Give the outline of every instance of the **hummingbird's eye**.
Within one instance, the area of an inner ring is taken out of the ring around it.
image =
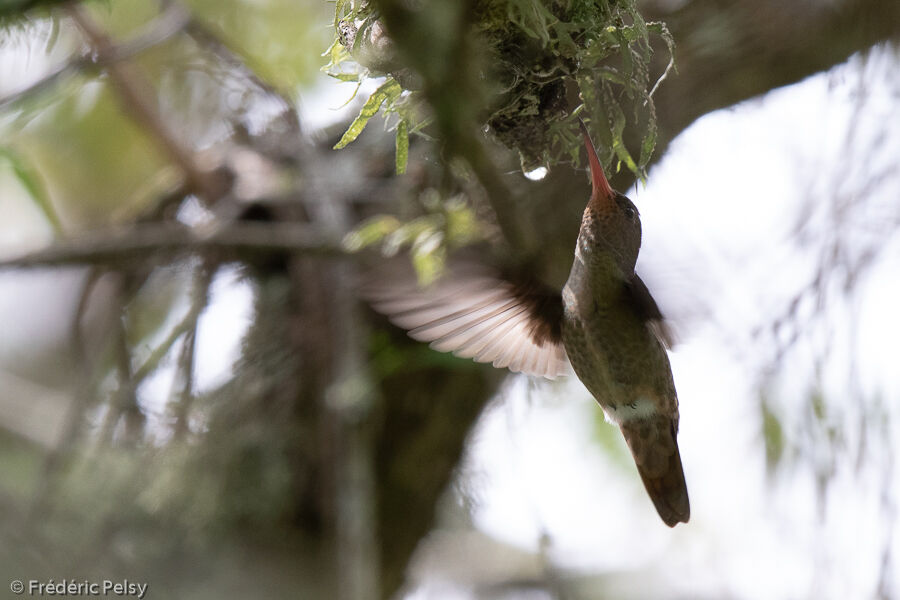
[[[625,217],[629,220],[633,220],[636,214],[634,209],[626,206],[623,210]]]

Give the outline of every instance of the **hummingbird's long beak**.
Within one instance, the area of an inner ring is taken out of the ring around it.
[[[588,131],[583,121],[579,118],[579,122],[588,156],[590,167],[592,183],[592,198],[596,198],[598,201],[611,200],[615,197],[615,193],[607,180],[595,148],[591,139]]]

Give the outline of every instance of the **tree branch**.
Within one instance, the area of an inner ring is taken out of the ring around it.
[[[208,50],[231,68],[239,72],[255,85],[272,97],[280,101],[284,110],[289,112],[299,126],[293,102],[287,95],[260,77],[253,69],[248,66],[244,57],[234,50],[223,40],[221,35],[205,22],[192,15],[188,22],[185,30],[186,34],[192,38],[196,44]],[[169,0],[164,4],[169,5],[176,4],[174,0]]]
[[[645,2],[641,8],[647,20],[664,20],[676,41],[676,60],[677,74],[660,87],[655,97],[659,128],[656,157],[662,156],[671,140],[700,116],[795,82],[845,61],[856,52],[864,51],[880,42],[900,39],[900,3],[895,0],[848,0],[824,3],[798,3],[775,0],[697,0],[675,3],[654,0]],[[655,71],[663,71],[665,52],[655,52]],[[618,177],[612,182],[621,189],[628,186]]]
[[[175,419],[173,434],[174,440],[183,440],[190,431],[188,420],[190,408],[194,398],[194,384],[196,341],[199,317],[209,303],[209,290],[219,265],[206,259],[198,268],[195,274],[191,296],[191,306],[186,316],[173,333],[181,328],[184,335],[183,345],[179,355],[176,375],[173,382],[170,404],[170,409]]]
[[[141,31],[128,40],[110,48],[108,53],[102,56],[88,53],[72,58],[57,67],[41,79],[16,92],[10,94],[0,99],[0,110],[13,106],[45,91],[61,82],[65,77],[72,76],[79,72],[99,70],[113,63],[129,59],[168,40],[182,31],[190,22],[191,15],[180,6],[173,6],[143,27]]]
[[[87,264],[114,264],[141,259],[209,251],[228,251],[242,255],[254,252],[281,252],[331,256],[343,256],[350,255],[337,240],[308,225],[284,223],[243,223],[212,230],[199,230],[173,224],[147,224],[89,233],[58,242],[46,248],[8,259],[0,260],[0,270],[64,266],[79,266]]]
[[[126,309],[125,290],[128,286],[127,275],[123,275],[117,284],[115,309],[117,315],[112,334],[113,351],[115,359],[118,387],[107,404],[107,412],[104,418],[99,437],[101,441],[108,444],[112,444],[119,421],[123,418],[125,423],[123,439],[130,444],[138,443],[143,436],[145,417],[138,404],[132,366],[131,348],[128,342],[128,333],[126,323]]]
[[[224,194],[231,182],[220,172],[201,168],[192,150],[184,146],[177,138],[150,99],[155,97],[155,91],[150,84],[137,70],[122,62],[110,61],[106,68],[111,84],[129,115],[142,125],[170,161],[182,169],[191,190],[209,201],[214,202]],[[67,11],[97,55],[104,60],[115,53],[115,46],[106,34],[88,15],[81,6],[69,5]]]

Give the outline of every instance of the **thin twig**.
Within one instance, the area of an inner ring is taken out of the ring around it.
[[[213,202],[224,194],[229,182],[215,171],[206,170],[200,167],[193,152],[179,141],[150,99],[156,96],[149,82],[134,68],[124,62],[110,62],[106,68],[111,85],[118,95],[127,113],[142,126],[168,158],[183,171],[191,189],[207,200]],[[83,8],[77,5],[68,5],[67,11],[97,55],[102,60],[115,53],[115,46],[105,32],[91,19]]]
[[[284,93],[260,77],[255,70],[250,68],[243,57],[229,46],[216,31],[193,15],[185,27],[186,33],[199,45],[206,48],[234,70],[240,72],[244,77],[269,95],[279,99],[285,111],[289,111],[296,116],[291,99]],[[164,4],[169,5],[176,3],[171,1]]]
[[[214,230],[199,230],[173,224],[150,223],[89,233],[57,242],[46,248],[17,257],[0,260],[0,270],[60,266],[78,266],[86,264],[115,264],[139,259],[154,258],[203,251],[230,251],[236,253],[259,252],[285,252],[317,255],[340,256],[349,254],[336,239],[308,225],[289,223],[241,223]]]
[[[165,42],[185,29],[190,21],[190,15],[182,6],[173,6],[145,26],[130,39],[110,48],[108,53],[102,56],[91,53],[73,57],[55,68],[41,79],[18,91],[12,93],[0,99],[0,110],[6,109],[33,96],[41,93],[58,84],[65,78],[81,72],[96,70],[117,62],[129,59],[147,50]]]
[[[125,417],[125,440],[132,443],[139,440],[142,432],[145,419],[137,403],[136,388],[133,375],[131,351],[128,343],[125,316],[126,301],[123,293],[128,286],[126,281],[122,281],[117,290],[117,300],[116,307],[118,314],[115,325],[113,350],[115,354],[118,379],[118,389],[115,393],[108,407],[108,411],[104,421],[99,439],[106,443],[111,443],[120,418]]]
[[[190,324],[184,337],[182,349],[178,361],[178,368],[173,385],[173,398],[171,404],[175,422],[173,428],[173,436],[175,440],[182,440],[189,432],[188,418],[190,409],[194,396],[193,382],[194,376],[197,332],[199,317],[208,304],[210,286],[218,269],[218,265],[205,260],[199,268],[195,278],[191,306],[186,319],[190,317]]]
[[[133,378],[138,385],[148,376],[155,371],[161,361],[168,353],[176,342],[183,336],[193,328],[194,316],[189,312],[169,333],[164,341],[156,347],[142,364],[135,371]]]
[[[162,360],[166,356],[177,341],[192,330],[195,325],[198,314],[194,314],[193,310],[190,310],[181,321],[173,327],[163,342],[158,345],[151,353],[145,361],[135,371],[133,378],[138,385],[148,376],[156,370]]]
[[[668,77],[671,71],[673,71],[675,66],[674,55],[672,55],[664,71],[657,80],[648,95],[648,97],[644,104],[645,105],[651,100],[656,92],[660,86]]]
[[[63,429],[58,442],[48,453],[44,461],[26,517],[23,522],[23,532],[31,532],[34,524],[44,517],[49,507],[49,500],[53,498],[60,482],[59,476],[74,457],[73,450],[80,434],[86,413],[94,396],[100,374],[98,366],[102,352],[91,352],[84,337],[83,327],[85,314],[89,307],[91,296],[104,273],[101,269],[92,269],[85,280],[71,324],[70,337],[70,348],[78,363],[76,389],[66,415]],[[98,326],[101,331],[108,330],[107,324],[119,316],[113,313],[103,314],[104,324]]]
[[[193,388],[197,325],[195,320],[194,326],[186,333],[178,362],[178,373],[176,378],[173,382],[173,397],[170,404],[175,421],[173,425],[173,440],[182,441],[189,432],[188,416],[194,395]]]

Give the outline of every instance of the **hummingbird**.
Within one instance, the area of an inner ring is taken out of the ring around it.
[[[371,286],[364,292],[373,307],[418,340],[429,342],[433,348],[497,367],[552,379],[573,371],[601,406],[608,421],[620,427],[646,490],[662,520],[670,527],[690,519],[689,500],[677,440],[679,417],[677,396],[667,352],[673,340],[660,309],[635,269],[641,243],[640,213],[631,200],[611,188],[584,122],[579,122],[590,168],[592,191],[582,218],[570,274],[561,293],[535,281],[515,281],[486,268],[470,265],[448,269],[448,275],[424,289],[415,284]]]

